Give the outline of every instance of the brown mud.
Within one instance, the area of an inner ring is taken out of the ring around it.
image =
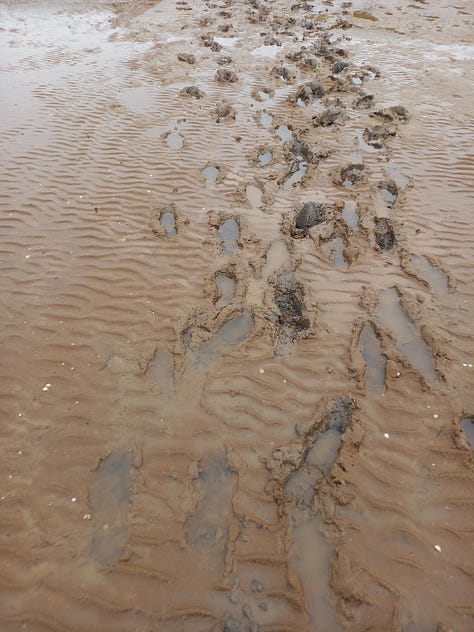
[[[288,2],[280,0],[90,2],[45,0],[0,3],[1,145],[0,168],[0,249],[2,316],[0,367],[0,435],[4,454],[0,466],[0,630],[44,632],[469,632],[474,629],[474,443],[473,132],[473,14],[469,0]]]

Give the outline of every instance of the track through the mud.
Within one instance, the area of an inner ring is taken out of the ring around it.
[[[316,2],[211,0],[121,3],[44,1],[0,3],[1,144],[0,169],[0,289],[2,304],[0,371],[0,481],[0,632],[337,632],[468,632],[474,628],[473,433],[474,408],[473,159],[472,9],[467,0]]]

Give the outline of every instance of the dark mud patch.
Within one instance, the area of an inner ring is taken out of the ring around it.
[[[365,383],[368,391],[379,394],[385,392],[385,385],[387,358],[382,352],[380,342],[373,324],[369,322],[364,325],[360,335],[359,342],[362,348],[363,357],[366,365],[365,378]]]
[[[368,94],[364,95],[356,100],[355,104],[355,108],[361,110],[368,109],[372,107],[375,99],[374,95]]]
[[[337,60],[333,65],[331,69],[332,73],[335,74],[340,74],[344,69],[348,68],[349,64],[348,63],[341,60]]]
[[[195,99],[200,99],[206,96],[206,93],[199,88],[199,87],[195,85],[184,87],[183,90],[179,93],[183,96],[189,97]]]
[[[393,106],[391,107],[382,109],[377,111],[373,113],[373,117],[374,116],[381,119],[386,122],[399,122],[406,123],[409,119],[409,114],[406,108],[402,106]]]
[[[236,490],[238,478],[236,472],[230,468],[225,450],[223,449],[208,456],[199,463],[199,468],[194,483],[194,491],[197,501],[194,512],[185,522],[184,531],[187,544],[197,551],[207,555],[212,550],[214,560],[219,560],[224,565],[229,525],[233,520],[232,497]]]
[[[300,105],[307,105],[312,102],[323,97],[325,93],[324,89],[321,85],[314,82],[309,82],[299,86],[295,94],[289,97],[289,102],[295,104]]]
[[[125,447],[118,450],[101,460],[93,475],[92,481],[89,487],[89,505],[93,522],[94,532],[91,545],[91,556],[98,563],[105,566],[115,566],[120,560],[128,540],[129,530],[128,514],[132,497],[133,479],[132,475],[133,461],[132,451]]]
[[[292,275],[278,274],[274,282],[274,299],[278,312],[278,322],[280,326],[282,337],[293,342],[304,332],[310,328],[311,324],[310,318],[307,315],[307,309],[305,303],[305,293],[303,285],[295,279]]]
[[[233,121],[236,117],[236,113],[233,107],[228,104],[221,104],[216,106],[215,110],[213,111],[213,115],[217,123],[221,123],[227,121]]]
[[[327,108],[324,112],[312,118],[313,126],[318,127],[329,127],[335,124],[343,121],[347,116],[345,112],[340,108]]]
[[[272,74],[278,79],[284,82],[285,83],[290,83],[294,78],[294,77],[290,71],[286,67],[282,66],[277,66],[273,68]]]
[[[230,256],[238,247],[238,242],[240,234],[240,228],[236,219],[232,218],[228,218],[222,222],[217,231],[217,235],[221,242],[222,254],[225,256]]]
[[[377,249],[381,251],[391,251],[395,243],[395,235],[392,224],[390,220],[386,218],[375,218],[374,221],[375,225],[374,229],[375,233],[375,240]]]
[[[225,68],[220,68],[216,71],[215,78],[218,83],[225,84],[230,84],[238,82],[238,77],[235,71]]]
[[[191,65],[195,64],[196,60],[195,56],[193,55],[194,54],[181,52],[177,54],[177,56],[178,60],[187,63]]]
[[[336,183],[348,188],[352,187],[363,179],[363,175],[365,170],[365,165],[361,163],[354,163],[356,164],[351,164],[344,167],[340,170],[338,175],[335,180]]]
[[[205,366],[217,360],[243,341],[250,334],[254,327],[254,319],[251,313],[244,312],[235,316],[219,328],[214,335],[214,336],[200,345],[196,355],[196,362],[197,366]]]
[[[394,137],[396,135],[396,131],[392,127],[388,127],[385,125],[377,125],[370,128],[366,128],[363,133],[363,137],[367,144],[376,149],[384,149],[386,146],[386,142],[390,137]]]

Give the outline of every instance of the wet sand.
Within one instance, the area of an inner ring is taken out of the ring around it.
[[[300,3],[247,1],[50,2],[5,2],[0,5],[1,141],[0,247],[2,323],[0,366],[1,458],[0,525],[0,630],[95,632],[334,632],[467,632],[474,629],[474,440],[473,131],[473,14],[468,0]]]

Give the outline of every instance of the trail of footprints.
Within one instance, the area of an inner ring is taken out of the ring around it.
[[[215,251],[216,266],[209,275],[207,298],[177,328],[175,349],[158,348],[148,363],[146,373],[162,386],[162,394],[169,396],[178,373],[206,372],[226,354],[238,354],[239,345],[264,331],[269,332],[276,353],[282,353],[303,337],[311,337],[318,325],[318,311],[309,291],[298,278],[298,242],[309,239],[325,261],[347,275],[362,256],[386,257],[413,279],[440,295],[453,287],[433,260],[404,251],[392,213],[402,204],[405,183],[389,176],[372,181],[369,167],[360,159],[333,166],[337,152],[338,133],[351,122],[351,112],[356,112],[365,123],[354,138],[365,151],[388,154],[390,139],[397,134],[398,127],[409,119],[403,106],[377,107],[373,95],[364,92],[365,85],[380,76],[375,68],[353,68],[344,50],[324,35],[317,34],[314,21],[303,19],[307,37],[303,45],[286,54],[286,64],[275,63],[270,73],[276,87],[265,85],[252,89],[255,119],[264,133],[249,158],[254,168],[265,174],[262,179],[247,183],[239,195],[255,213],[271,214],[275,201],[298,188],[307,192],[308,182],[317,181],[321,172],[336,191],[332,202],[323,197],[289,206],[281,218],[279,237],[268,244],[252,237],[240,212],[208,211],[209,241]],[[438,367],[421,332],[416,312],[407,310],[406,298],[398,287],[388,287],[377,293],[365,289],[359,299],[366,315],[354,323],[350,354],[352,371],[360,387],[378,395],[383,394],[388,360],[403,358],[417,370],[425,386],[439,379]],[[315,489],[329,471],[340,444],[342,434],[351,422],[354,405],[350,398],[344,397],[323,405],[310,427],[301,429],[301,441],[292,461],[284,448],[274,450],[265,465],[272,476],[272,498],[283,516],[303,507],[307,515],[312,515],[314,498],[304,496],[304,490]],[[231,516],[221,516],[223,524],[208,523],[207,512],[214,515],[212,498],[229,503],[235,494],[236,476],[224,452],[207,457],[201,464],[197,483],[204,500],[185,525],[185,536],[189,545],[204,550],[217,546],[229,557],[232,545],[216,538],[216,528],[224,531]],[[223,630],[258,630],[251,608],[263,608],[262,585],[254,576],[248,587],[234,586],[228,595],[233,610],[245,599],[243,616],[229,615],[222,621]],[[152,212],[151,228],[158,239],[184,239],[188,221],[173,203]],[[223,54],[217,37],[232,30],[230,26],[219,34],[207,33],[201,44],[217,56],[216,83],[229,87],[240,82],[231,57]],[[273,15],[270,8],[257,2],[248,3],[248,22],[264,24],[283,35],[297,21]],[[281,121],[273,110],[275,92],[280,85],[292,88],[286,100],[295,110],[295,121]],[[225,176],[226,165],[210,162],[202,164],[203,186],[217,190]],[[210,111],[216,125],[232,125],[239,113],[234,105],[223,101]],[[198,101],[208,96],[198,85],[190,85],[182,90],[183,97]],[[314,73],[318,78],[292,86],[299,73]],[[180,52],[180,62],[193,65],[195,58]],[[302,606],[295,597],[293,606],[300,619]],[[367,199],[378,199],[377,211],[369,206]],[[265,45],[278,46],[278,41],[268,36]],[[307,110],[307,127],[297,122]],[[249,530],[260,524],[249,520]],[[240,533],[246,533],[247,524],[240,525]],[[369,187],[369,197],[360,193]],[[275,143],[267,140],[270,131]]]
[[[379,77],[379,71],[372,67],[354,68],[348,59],[345,50],[334,44],[326,34],[314,35],[299,48],[285,54],[286,59],[294,64],[294,70],[282,64],[274,64],[271,74],[275,82],[292,86],[299,71],[316,75],[318,79],[301,83],[287,98],[299,115],[304,109],[309,111],[307,128],[288,122],[281,124],[267,105],[274,102],[275,88],[268,86],[252,89],[252,97],[257,105],[265,105],[255,114],[262,128],[271,131],[280,142],[274,146],[263,137],[250,159],[258,168],[276,170],[277,191],[286,192],[303,186],[309,177],[318,179],[317,167],[329,158],[333,160],[336,150],[326,141],[332,129],[336,133],[350,121],[352,110],[367,113],[366,124],[359,139],[370,151],[388,153],[390,139],[397,134],[398,126],[409,120],[408,112],[400,105],[377,109],[374,97],[363,90],[364,84]],[[402,270],[439,293],[448,291],[448,281],[437,266],[424,257],[411,255],[400,246],[392,215],[404,192],[391,177],[372,184],[370,171],[363,161],[343,164],[331,170],[332,183],[336,190],[350,193],[352,199],[330,202],[317,200],[306,202],[282,215],[281,242],[290,260],[291,241],[311,238],[323,257],[342,271],[347,271],[370,247],[387,256],[399,255]],[[258,279],[258,271],[250,267],[240,236],[240,218],[238,212],[217,222],[211,217],[210,225],[217,239],[221,258],[233,258],[233,268],[224,264],[214,275],[213,308],[191,325],[187,324],[181,333],[186,351],[193,353],[199,361],[215,359],[243,341],[251,332],[255,316],[255,305],[246,301],[245,291],[235,292],[243,282],[249,284],[249,276],[272,288],[273,306],[266,308],[265,317],[272,327],[279,327],[278,339],[295,340],[311,331],[312,318],[308,309],[305,289],[297,279],[294,264],[279,271],[279,262]],[[428,380],[436,379],[436,370],[430,361],[419,362],[410,351],[403,320],[409,319],[400,304],[397,322],[385,323],[388,336],[396,330],[402,339],[394,347]],[[157,237],[172,239],[177,237],[187,221],[172,204],[152,212],[151,227]],[[271,213],[275,195],[266,196],[264,178],[261,184],[248,183],[242,196],[255,212]],[[225,168],[220,164],[208,163],[201,168],[205,186],[215,188],[223,180]],[[211,112],[217,124],[231,124],[236,118],[236,109],[224,101]],[[358,205],[360,187],[368,184],[373,197],[378,196],[383,205],[374,215],[365,203]],[[234,70],[218,68],[214,81],[226,84],[236,84],[240,79]],[[202,38],[202,44],[216,54],[222,54],[222,47],[212,32]],[[410,321],[412,338],[416,340],[421,354],[431,355],[416,326]],[[210,339],[196,343],[196,330],[213,331],[215,351],[209,352]],[[206,95],[199,87],[192,85],[183,90],[182,94],[198,100]],[[395,287],[380,293],[381,313],[388,296],[398,296]],[[259,20],[271,22],[271,12],[258,5]],[[177,57],[182,63],[195,64],[195,56],[182,52]],[[221,55],[217,62],[224,66],[232,63],[232,56]],[[277,49],[280,44],[268,37],[263,44]],[[236,253],[248,262],[236,269]],[[267,258],[273,244],[267,244],[263,257]],[[228,321],[219,318],[221,311],[229,315]],[[315,138],[309,132],[311,128],[319,133]],[[314,27],[305,23],[305,28],[312,31]],[[364,351],[364,359],[372,356]],[[208,351],[199,351],[203,344]]]

